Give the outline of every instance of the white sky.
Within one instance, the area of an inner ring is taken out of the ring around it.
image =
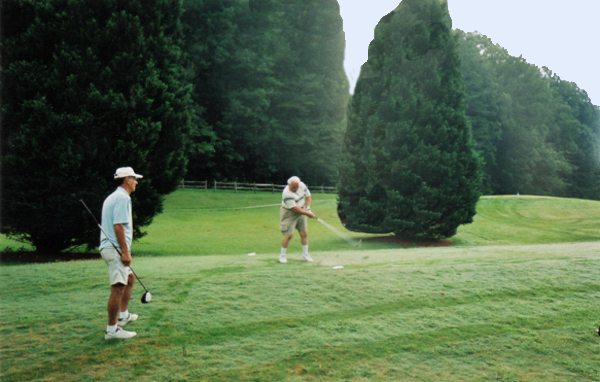
[[[527,62],[539,67],[546,66],[563,79],[574,83],[587,92],[593,104],[600,106],[600,0],[448,0],[449,11],[453,21],[453,27],[468,32],[478,31],[508,50],[511,56],[523,56]],[[339,0],[346,38],[346,58],[344,63],[352,91],[360,73],[360,67],[368,58],[368,46],[373,38],[374,29],[381,18],[390,12],[399,4],[401,0]]]

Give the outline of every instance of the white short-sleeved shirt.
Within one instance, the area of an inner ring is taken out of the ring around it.
[[[302,182],[300,182],[297,192],[293,192],[289,189],[289,185],[284,188],[282,195],[282,207],[287,209],[291,209],[296,206],[302,208],[305,204],[305,199],[311,195],[311,194],[306,185]]]
[[[133,236],[132,208],[131,199],[128,193],[124,188],[119,186],[114,192],[105,199],[102,211],[102,226],[103,230],[108,235],[108,239],[101,231],[101,236],[100,249],[109,248],[113,248],[111,241],[119,248],[119,245],[114,230],[114,224],[123,224],[125,229],[125,236],[128,247],[130,250]]]

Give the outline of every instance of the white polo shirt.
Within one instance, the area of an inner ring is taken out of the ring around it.
[[[100,249],[109,248],[113,248],[111,241],[119,248],[119,245],[114,230],[114,224],[123,224],[125,229],[125,236],[128,247],[130,250],[133,236],[132,208],[131,199],[128,193],[124,188],[119,186],[112,194],[108,196],[104,202],[102,212],[102,226],[103,230],[108,235],[108,239],[101,231],[101,240]]]
[[[289,189],[289,185],[284,188],[282,195],[282,207],[289,210],[296,206],[302,208],[305,204],[305,199],[311,195],[311,194],[306,185],[302,182],[300,182],[297,191],[293,192]]]

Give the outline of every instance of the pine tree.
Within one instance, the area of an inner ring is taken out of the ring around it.
[[[190,86],[186,84],[182,65],[180,11],[178,0],[132,1],[105,0],[99,1],[61,0],[47,1],[3,2],[3,66],[2,70],[3,128],[3,159],[2,232],[18,239],[31,242],[39,252],[52,253],[84,244],[93,247],[98,245],[98,230],[78,201],[82,198],[99,214],[103,199],[116,188],[111,179],[116,167],[131,166],[146,177],[133,196],[135,237],[144,235],[140,228],[149,225],[154,216],[162,210],[162,196],[174,190],[185,171],[191,115]]]
[[[478,160],[474,152],[469,125],[465,116],[465,93],[455,39],[451,35],[451,22],[446,2],[437,0],[404,0],[397,9],[382,19],[375,30],[375,37],[369,48],[369,61],[363,65],[349,109],[348,125],[340,170],[339,194],[340,208],[346,215],[346,228],[363,232],[390,233],[409,238],[439,238],[453,236],[460,225],[472,222],[479,193]]]

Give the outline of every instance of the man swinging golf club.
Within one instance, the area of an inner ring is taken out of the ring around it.
[[[133,234],[132,207],[130,195],[134,192],[138,183],[137,179],[142,178],[142,175],[136,174],[131,167],[117,168],[114,178],[119,185],[115,191],[106,198],[103,205],[101,222],[102,228],[101,234],[100,253],[108,266],[111,291],[107,306],[108,312],[108,325],[104,339],[122,339],[134,337],[137,333],[132,331],[127,331],[122,328],[130,322],[137,320],[138,315],[129,313],[128,306],[135,278],[130,267],[132,260],[130,251]],[[122,254],[121,256],[112,243],[117,243]]]
[[[316,218],[315,214],[311,212],[310,208],[311,202],[311,194],[307,187],[296,175],[288,179],[288,184],[283,191],[282,196],[282,204],[280,210],[280,230],[284,236],[281,247],[281,253],[279,259],[279,263],[287,263],[286,252],[288,246],[293,236],[294,230],[297,229],[301,237],[302,251],[302,260],[309,262],[313,261],[308,252],[308,240],[307,217]]]

